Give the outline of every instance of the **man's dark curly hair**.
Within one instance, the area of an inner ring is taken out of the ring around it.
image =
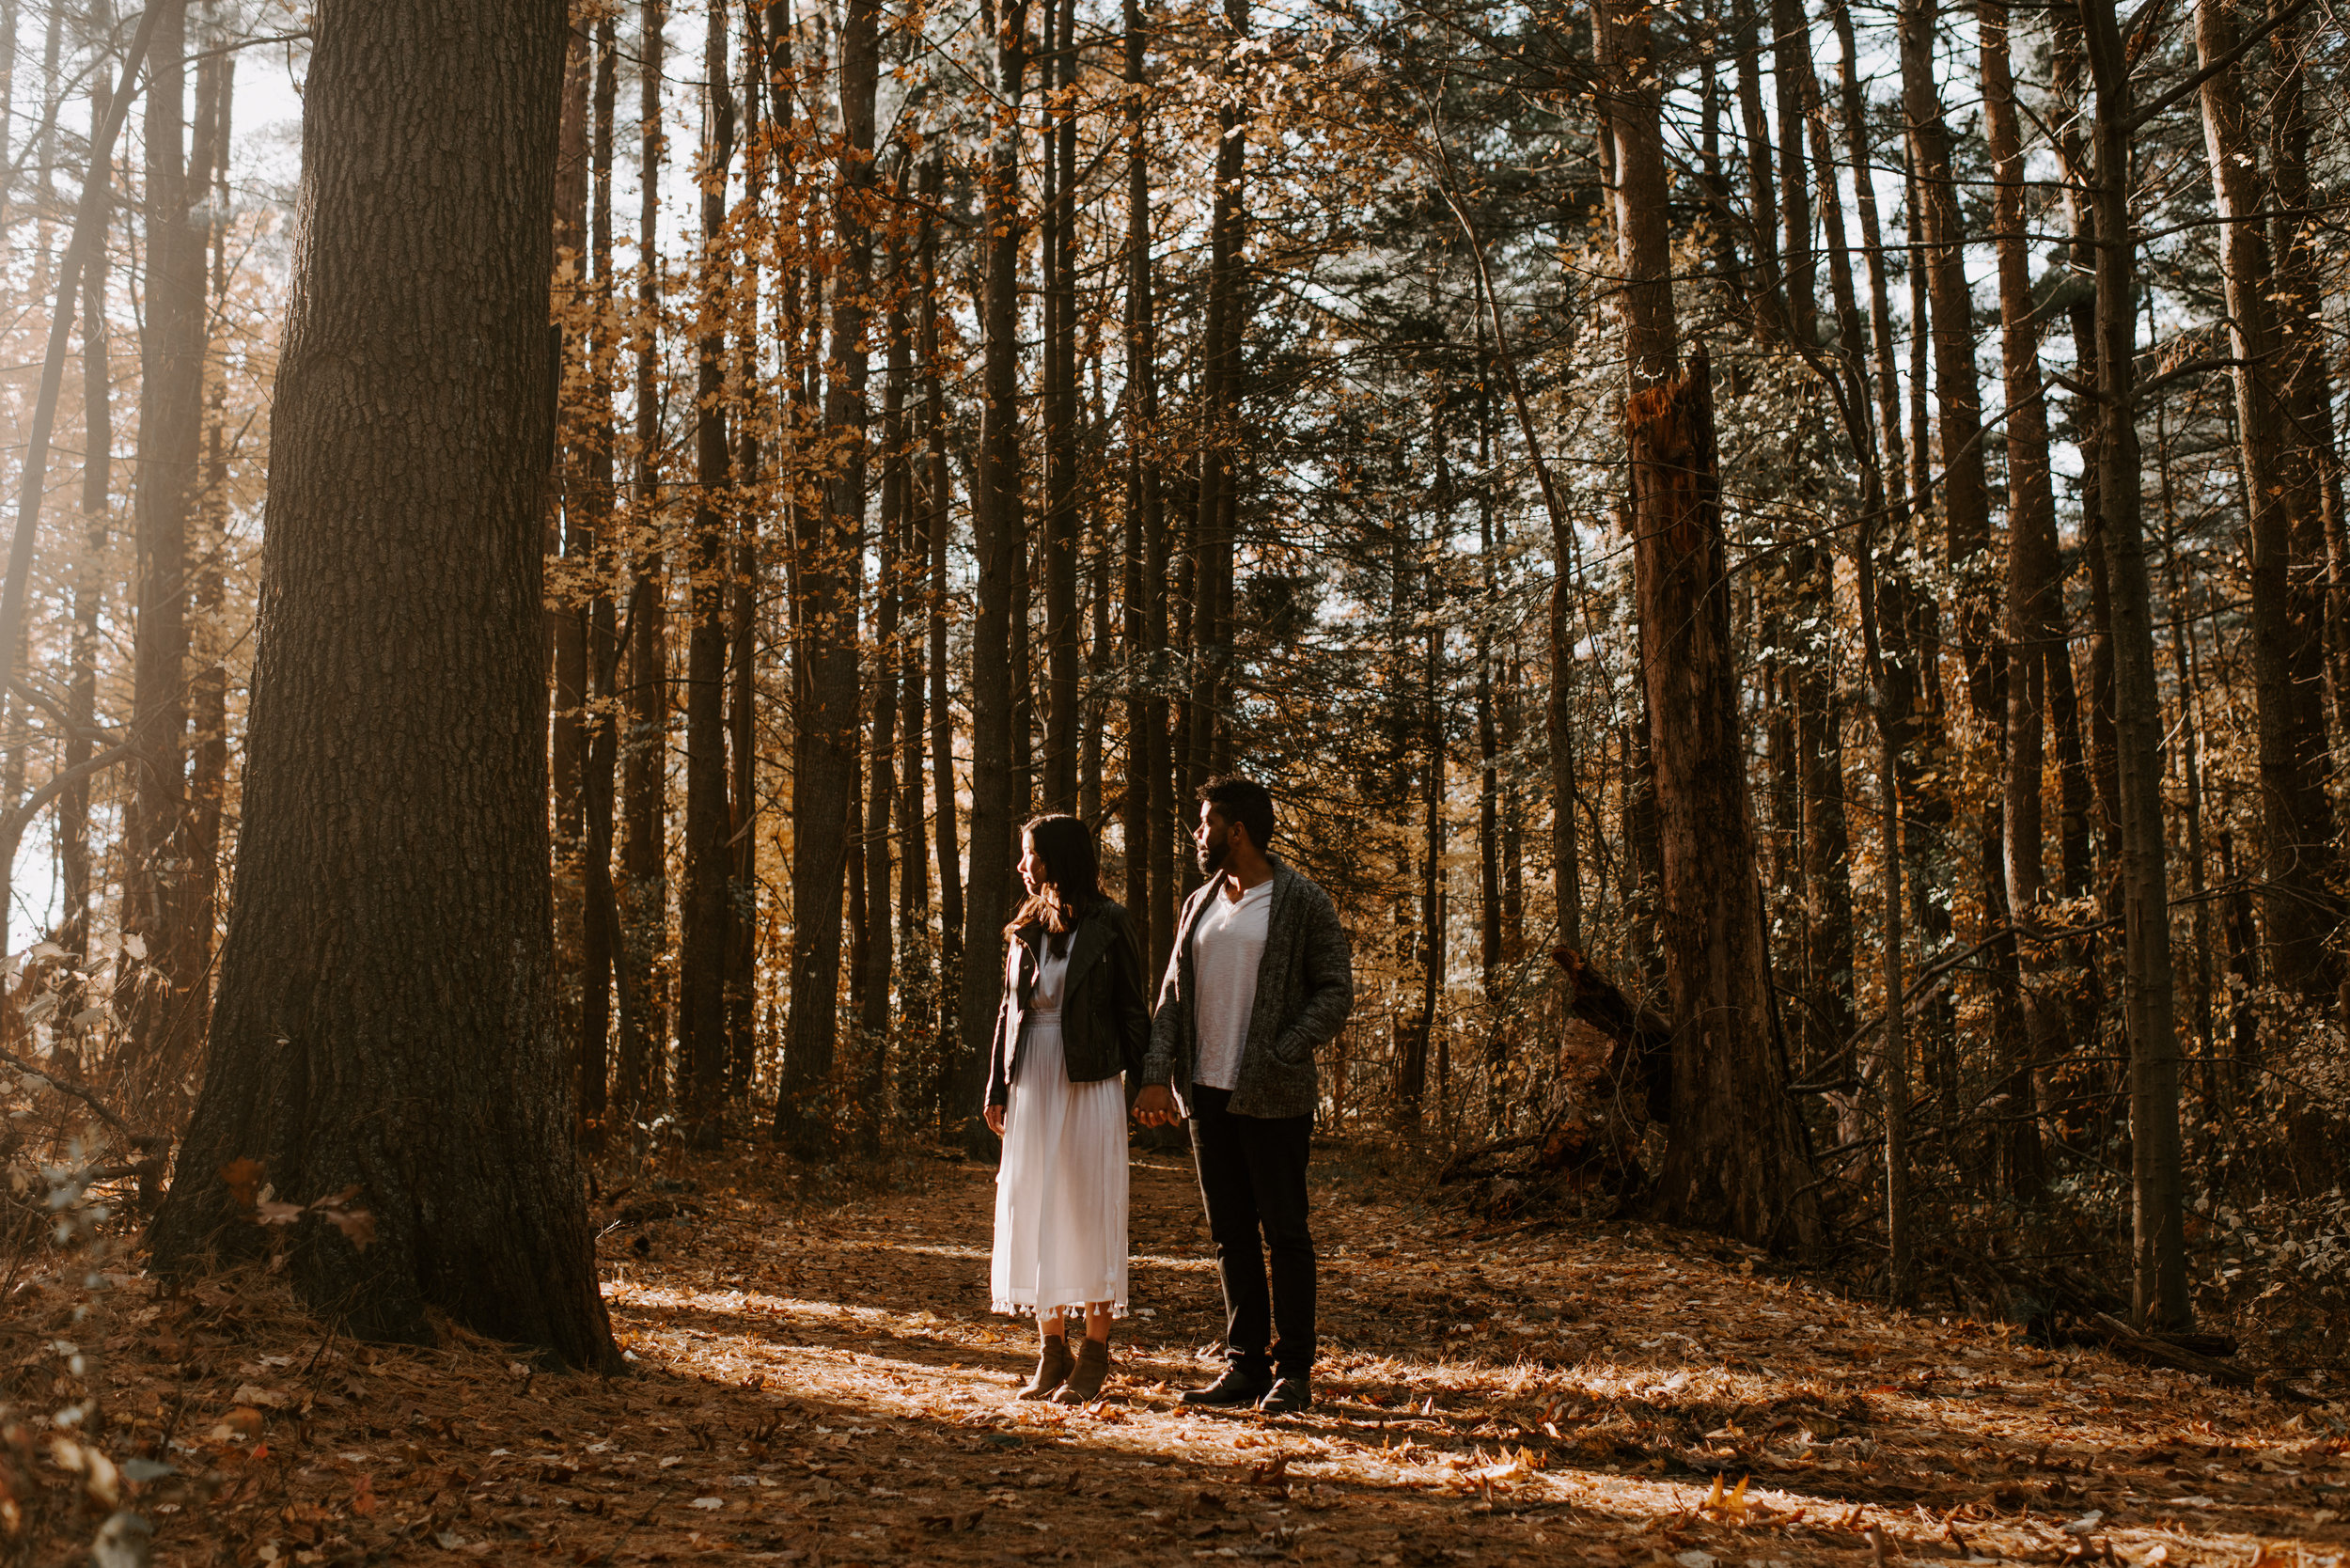
[[[1229,775],[1211,778],[1198,789],[1198,799],[1214,807],[1228,824],[1238,824],[1246,829],[1252,844],[1261,852],[1266,851],[1277,828],[1273,796],[1262,785],[1240,776]]]

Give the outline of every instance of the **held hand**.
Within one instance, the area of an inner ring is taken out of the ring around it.
[[[1004,1136],[1006,1121],[1006,1106],[990,1104],[983,1111],[984,1121],[991,1131],[1000,1138]]]
[[[1137,1099],[1134,1113],[1138,1124],[1147,1127],[1170,1125],[1181,1120],[1169,1089],[1165,1085],[1152,1085],[1143,1089]]]

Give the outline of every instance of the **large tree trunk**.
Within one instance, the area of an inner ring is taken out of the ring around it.
[[[1671,293],[1667,179],[1649,28],[1644,14],[1616,12],[1611,0],[1603,9],[1610,127],[1618,173],[1615,218],[1632,388],[1624,415],[1630,450],[1635,584],[1660,832],[1660,895],[1675,1025],[1673,1124],[1655,1200],[1660,1215],[1677,1222],[1718,1228],[1758,1246],[1809,1247],[1819,1232],[1801,1136],[1775,1029],[1741,729],[1712,419],[1710,368],[1702,353],[1681,374]]]
[[[2141,1327],[2183,1327],[2191,1320],[2185,1245],[2178,1048],[2174,1024],[2160,760],[2164,725],[2155,674],[2151,594],[2142,530],[2139,448],[2135,418],[2136,257],[2130,226],[2132,102],[2128,64],[2113,0],[2086,0],[2081,9],[2096,99],[2092,131],[2096,252],[2097,390],[2103,412],[2097,443],[2105,554],[2112,600],[2117,767],[2121,815],[2121,896],[2127,945],[2123,1003],[2131,1056],[2130,1090],[2134,1241],[2134,1314]]]
[[[845,138],[837,176],[839,259],[833,283],[826,423],[842,447],[838,467],[827,481],[824,506],[802,510],[803,535],[797,543],[794,813],[792,957],[790,1029],[776,1129],[804,1157],[830,1148],[847,834],[827,824],[848,824],[857,797],[859,691],[855,589],[865,502],[868,353],[863,342],[870,313],[875,99],[878,63],[879,0],[852,0],[844,17],[838,71],[839,104]]]
[[[2322,773],[2324,745],[2321,683],[2302,654],[2306,630],[2295,611],[2292,577],[2296,506],[2306,490],[2287,483],[2283,389],[2291,368],[2280,364],[2271,301],[2279,288],[2261,209],[2262,188],[2257,145],[2239,95],[2240,69],[2217,71],[2201,86],[2201,105],[2218,231],[2235,392],[2236,425],[2248,517],[2251,674],[2257,716],[2265,883],[2262,902],[2270,970],[2280,983],[2320,1006],[2332,1001],[2335,985],[2325,949],[2331,824]],[[2197,55],[2207,70],[2235,47],[2236,32],[2226,0],[2199,0],[2196,12]]]
[[[2290,654],[2298,698],[2316,713],[2302,722],[2305,734],[2321,732],[2323,690],[2331,692],[2335,743],[2350,734],[2350,635],[2345,634],[2341,604],[2344,525],[2341,455],[2336,446],[2331,378],[2325,351],[2324,306],[2313,220],[2304,215],[2315,205],[2311,170],[2311,126],[2307,96],[2307,55],[2313,43],[2307,16],[2280,25],[2270,45],[2275,83],[2269,92],[2272,206],[2280,215],[2273,220],[2272,250],[2278,274],[2276,329],[2282,364],[2282,398],[2288,438],[2282,468],[2295,523],[2292,573],[2293,635]],[[2311,758],[2313,767],[2327,770],[2329,752]],[[2274,17],[2285,0],[2271,0]],[[2321,788],[2312,803],[2330,799]]]
[[[551,982],[540,546],[556,394],[547,342],[553,184],[567,16],[554,0],[486,11],[449,0],[330,0],[317,10],[304,127],[304,213],[274,418],[240,861],[207,1079],[151,1239],[158,1270],[184,1276],[214,1255],[265,1252],[246,1179],[301,1204],[353,1188],[375,1225],[368,1248],[317,1216],[291,1229],[292,1279],[305,1297],[366,1338],[428,1341],[431,1308],[497,1340],[544,1344],[576,1366],[618,1364],[595,1276]],[[346,347],[375,344],[367,376],[350,374]]]

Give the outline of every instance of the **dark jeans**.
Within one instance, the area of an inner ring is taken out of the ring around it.
[[[1315,1253],[1308,1225],[1307,1181],[1312,1117],[1264,1119],[1230,1114],[1230,1090],[1195,1085],[1190,1128],[1197,1167],[1227,1310],[1226,1355],[1230,1364],[1252,1377],[1308,1375],[1315,1354]]]

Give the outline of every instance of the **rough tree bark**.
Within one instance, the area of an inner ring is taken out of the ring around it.
[[[558,0],[484,9],[454,0],[328,0],[316,9],[304,127],[303,224],[277,387],[239,867],[205,1084],[150,1239],[158,1270],[185,1277],[213,1253],[266,1250],[244,1182],[267,1180],[284,1201],[306,1202],[354,1187],[376,1230],[368,1248],[314,1217],[293,1228],[291,1277],[304,1297],[365,1338],[427,1341],[432,1307],[493,1338],[546,1345],[573,1365],[618,1365],[596,1280],[552,991],[540,551],[556,392],[548,340],[553,185],[567,17]]]
[[[2322,769],[2325,745],[2321,683],[2301,657],[2306,632],[2295,613],[2292,583],[2296,506],[2305,493],[2287,482],[2287,407],[2281,395],[2291,368],[2281,361],[2272,297],[2279,292],[2264,216],[2258,149],[2240,91],[2241,67],[2218,71],[2203,82],[2199,95],[2218,231],[2235,395],[2236,428],[2248,524],[2250,660],[2257,720],[2265,889],[2261,900],[2270,971],[2279,982],[2320,1006],[2332,1001],[2336,983],[2326,951],[2331,824]],[[2195,39],[2200,61],[2208,70],[2236,47],[2237,33],[2226,0],[2198,0]]]
[[[1808,1248],[1819,1233],[1803,1146],[1772,1021],[1767,937],[1755,887],[1754,831],[1747,791],[1712,423],[1710,368],[1701,353],[1682,372],[1671,294],[1668,181],[1646,16],[1603,0],[1607,113],[1618,173],[1615,217],[1631,389],[1624,416],[1630,449],[1634,567],[1660,834],[1660,903],[1675,1025],[1673,1124],[1654,1202],[1666,1219],[1723,1230],[1759,1246]]]

